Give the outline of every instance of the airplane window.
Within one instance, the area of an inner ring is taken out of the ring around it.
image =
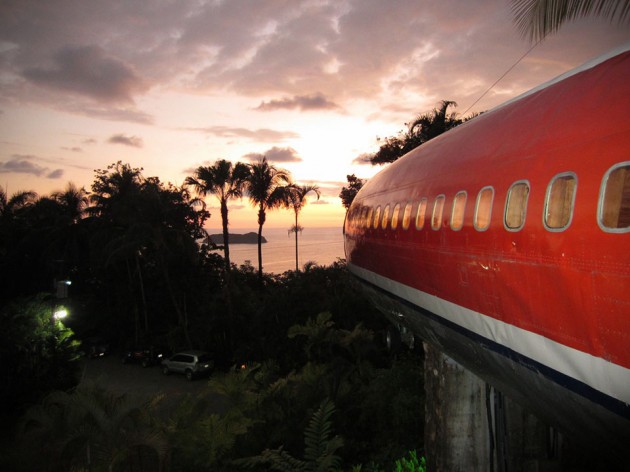
[[[451,228],[454,230],[459,230],[462,228],[464,219],[464,214],[467,197],[467,193],[465,191],[461,191],[456,194],[454,199],[451,220]]]
[[[396,204],[393,210],[392,217],[391,225],[392,229],[396,229],[398,225],[400,209],[400,204]]]
[[[408,202],[405,207],[404,210],[403,214],[402,227],[405,231],[408,229],[410,225],[411,212],[412,208],[412,203]]]
[[[356,222],[356,215],[358,208],[358,206],[354,205],[351,209],[348,214],[347,222],[349,227],[354,227]]]
[[[474,219],[474,226],[477,231],[486,231],[490,225],[494,194],[494,189],[491,187],[483,187],[478,194],[476,203]]]
[[[427,199],[423,198],[420,202],[418,206],[416,218],[416,230],[420,230],[424,227],[426,211],[427,203]]]
[[[561,231],[567,228],[570,224],[573,212],[577,183],[577,178],[575,174],[571,173],[563,173],[554,177],[548,186],[547,191],[545,204],[544,223],[547,229],[554,231]]]
[[[379,206],[377,206],[374,212],[373,227],[375,229],[377,229],[379,224],[380,219],[381,207]]]
[[[368,229],[372,226],[371,225],[373,214],[373,207],[368,207],[368,209],[366,221],[366,226]]]
[[[598,215],[598,223],[603,230],[609,232],[626,232],[630,231],[630,162],[625,162],[613,166],[605,175],[602,182],[602,189],[600,193],[600,197]]]
[[[511,186],[508,192],[504,217],[504,226],[510,231],[518,231],[524,226],[526,217],[527,205],[530,188],[528,182],[524,181],[518,181]]]
[[[443,194],[438,196],[437,195],[434,205],[431,223],[432,230],[437,230],[441,229],[444,204],[445,200],[445,196]]]
[[[382,229],[386,229],[387,227],[388,222],[389,218],[390,206],[391,205],[387,204],[384,209],[383,212],[381,225]]]

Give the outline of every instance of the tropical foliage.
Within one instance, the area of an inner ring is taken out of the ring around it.
[[[5,413],[0,468],[4,470],[238,470],[245,458],[277,457],[305,470],[346,470],[362,464],[383,464],[389,469],[396,459],[422,444],[422,377],[419,357],[393,359],[380,340],[386,322],[353,287],[343,260],[324,268],[310,262],[301,270],[273,276],[246,264],[226,271],[225,258],[210,251],[204,240],[203,224],[210,215],[186,187],[177,187],[144,175],[142,169],[119,162],[96,172],[90,192],[72,185],[42,198],[26,191],[19,199],[3,198],[4,212],[0,227],[0,265],[4,273],[13,275],[0,287],[2,334],[3,377],[10,388],[3,389]],[[97,334],[119,350],[137,343],[165,344],[173,350],[192,346],[214,352],[219,370],[209,384],[209,392],[182,400],[176,408],[161,400],[115,394],[97,386],[77,385],[79,344],[72,332],[83,341]],[[317,188],[291,186],[289,173],[262,161],[249,168],[250,179],[243,191],[257,206],[262,224],[265,212],[282,204],[299,216],[307,192],[317,196]],[[52,319],[53,306],[61,302],[53,291],[54,281],[71,280],[70,297],[63,301],[70,314],[62,325]],[[255,184],[268,178],[274,183],[264,192]],[[257,462],[253,470],[268,470],[270,463]],[[299,198],[292,202],[290,190],[300,188]],[[250,178],[257,167],[260,179]],[[16,427],[18,416],[29,410]],[[225,398],[218,407],[216,396]]]
[[[53,310],[56,300],[45,293],[26,298],[13,300],[0,310],[0,321],[3,328],[0,332],[0,358],[2,362],[0,368],[4,385],[0,391],[0,401],[5,418],[8,423],[23,411],[25,405],[36,402],[50,390],[71,388],[76,384],[78,377],[79,344],[73,337],[72,331],[53,318]]]
[[[512,8],[516,25],[521,32],[532,40],[538,41],[550,34],[555,32],[566,22],[588,16],[598,16],[608,19],[612,22],[616,21],[620,24],[630,24],[630,0],[512,0]]]
[[[347,177],[348,187],[344,186],[341,191],[339,195],[343,205],[347,210],[352,203],[355,197],[359,191],[365,183],[364,179],[357,178],[355,174],[345,176]]]
[[[271,450],[266,448],[260,455],[236,462],[247,467],[254,467],[258,465],[262,465],[269,469],[284,472],[298,472],[302,471],[325,472],[332,472],[340,470],[342,460],[336,453],[343,445],[343,439],[338,436],[332,436],[332,428],[331,417],[335,411],[334,403],[329,400],[324,400],[312,417],[304,433],[305,442],[304,459],[295,458],[281,447]]]
[[[448,113],[448,108],[457,105],[454,101],[443,100],[439,108],[434,109],[432,112],[419,115],[407,125],[407,130],[400,133],[396,136],[385,138],[383,143],[375,154],[371,156],[369,160],[373,165],[390,163],[396,160],[415,148],[435,137],[459,125],[471,117],[462,119],[457,117],[456,113]]]
[[[146,470],[194,470],[231,471],[249,468],[264,470],[289,464],[297,470],[347,470],[364,463],[364,470],[390,470],[396,459],[422,444],[423,415],[422,360],[416,352],[399,358],[391,357],[376,334],[383,331],[385,322],[354,289],[342,263],[326,267],[310,266],[303,272],[289,272],[281,276],[266,276],[264,290],[257,282],[257,274],[248,268],[235,269],[234,288],[241,290],[235,312],[238,324],[239,365],[215,374],[209,382],[209,391],[182,400],[174,411],[161,400],[112,394],[94,386],[82,385],[71,393],[52,393],[22,419],[20,437],[27,450],[37,444],[37,454],[24,461],[22,449],[15,449],[23,469],[9,462],[10,470]],[[225,399],[217,403],[217,394]]]
[[[31,409],[21,421],[21,443],[27,449],[23,450],[21,467],[27,470],[65,471],[70,470],[116,471],[121,470],[160,470],[166,458],[168,446],[164,433],[156,426],[152,415],[157,400],[139,400],[123,395],[116,395],[94,386],[83,386],[72,393],[57,391],[47,396],[41,404]]]

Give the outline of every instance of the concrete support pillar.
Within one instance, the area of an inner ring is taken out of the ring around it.
[[[506,397],[456,362],[425,342],[425,393],[426,397],[425,428],[425,451],[428,471],[435,472],[481,471],[486,472],[558,472],[563,470],[561,460],[562,438],[557,432],[523,409],[518,404]]]
[[[425,343],[425,392],[426,396],[425,427],[425,446],[428,470],[432,472],[483,471],[490,471],[492,466],[490,460],[491,451],[487,423],[485,395],[486,388],[485,383],[451,359]]]

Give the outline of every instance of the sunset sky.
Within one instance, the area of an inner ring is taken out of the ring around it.
[[[19,190],[34,190],[43,195],[62,189],[70,181],[89,190],[96,170],[119,160],[144,169],[144,174],[178,185],[200,165],[210,165],[218,158],[251,163],[264,155],[275,165],[290,170],[298,183],[318,184],[323,194],[319,202],[310,202],[302,213],[302,226],[341,226],[344,214],[338,195],[349,173],[367,179],[380,169],[362,163],[361,157],[378,150],[378,137],[393,136],[418,114],[429,112],[444,99],[456,101],[461,115],[488,109],[630,40],[629,27],[591,19],[570,24],[538,45],[473,107],[473,103],[533,45],[514,26],[508,0],[207,0],[138,1],[124,0],[0,0],[0,185],[11,194]],[[255,228],[257,215],[245,198],[230,205],[231,229]],[[268,215],[268,227],[290,227],[292,214],[285,210]],[[209,200],[211,229],[221,226],[217,202]]]

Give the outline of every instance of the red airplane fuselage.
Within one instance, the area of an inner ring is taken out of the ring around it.
[[[630,51],[625,51],[585,66],[478,117],[418,147],[373,177],[360,191],[348,211],[344,229],[348,266],[378,306],[396,323],[405,326],[564,431],[595,439],[618,451],[630,450]]]

